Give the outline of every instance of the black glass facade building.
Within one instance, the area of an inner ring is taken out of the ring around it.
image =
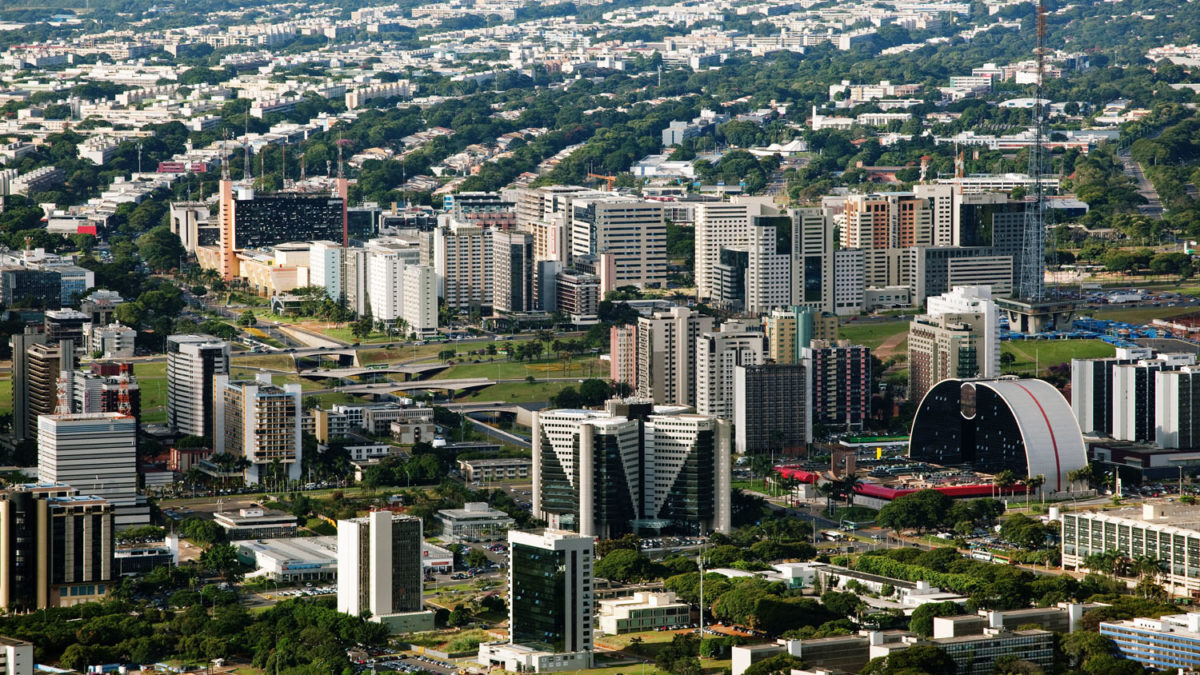
[[[512,568],[510,598],[512,605],[512,643],[542,646],[554,652],[573,651],[578,647],[568,646],[565,607],[567,596],[567,557],[573,552],[561,550],[547,550],[543,548],[514,543],[511,548],[511,563]]]
[[[293,241],[324,240],[342,241],[342,200],[336,197],[289,194],[257,194],[249,199],[234,199],[234,249],[263,248]]]

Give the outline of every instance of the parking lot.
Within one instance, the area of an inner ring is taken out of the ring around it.
[[[422,671],[434,673],[438,675],[457,675],[459,668],[452,663],[426,656],[407,652],[372,658],[358,664],[358,668],[363,671],[419,672]]]

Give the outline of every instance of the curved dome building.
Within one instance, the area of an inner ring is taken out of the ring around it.
[[[1070,487],[1068,473],[1087,464],[1086,452],[1080,429],[1069,404],[1059,391],[1045,381],[1033,379],[960,380],[949,379],[938,383],[927,392],[915,415],[911,432],[909,454],[912,459],[944,465],[961,465],[991,473],[1009,469],[1022,476],[1045,476],[1044,490],[1063,491]]]

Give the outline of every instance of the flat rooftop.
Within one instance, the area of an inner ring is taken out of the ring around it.
[[[314,537],[280,538],[241,541],[235,544],[239,548],[260,553],[280,561],[311,562],[326,562],[335,563],[337,559],[337,536],[319,536]]]

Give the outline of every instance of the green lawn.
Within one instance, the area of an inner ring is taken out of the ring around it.
[[[4,374],[0,376],[0,414],[11,413],[12,407],[12,383],[10,375]]]
[[[1164,319],[1191,313],[1195,313],[1197,309],[1193,307],[1158,307],[1147,306],[1139,307],[1100,309],[1079,313],[1084,314],[1090,313],[1092,317],[1097,319],[1114,320],[1137,324],[1148,323],[1154,319],[1159,318]]]
[[[320,394],[304,397],[315,399],[320,407],[327,409],[336,404],[350,404],[361,400],[350,394],[338,392]]]
[[[838,327],[838,338],[849,340],[856,344],[876,349],[889,338],[898,334],[907,333],[909,326],[909,322],[896,320],[894,321],[862,323],[857,322],[849,323],[844,323]]]
[[[514,403],[537,402],[545,402],[564,388],[578,384],[570,382],[558,381],[554,382],[538,382],[532,385],[524,382],[514,383],[502,383],[486,387],[456,399],[459,402],[468,403],[478,401],[482,402],[491,401],[502,401]]]
[[[567,360],[545,360],[537,362],[524,362],[500,360],[504,357],[485,357],[480,357],[481,363],[467,363],[453,366],[435,375],[433,379],[459,379],[483,377],[493,379],[523,379],[530,375],[539,378],[577,377],[581,378],[600,377],[607,379],[608,373],[607,363],[590,356],[580,356]],[[486,358],[496,358],[499,360],[487,363]]]
[[[1002,343],[1002,353],[1012,353],[1016,360],[1013,364],[1004,368],[1004,372],[1010,374],[1032,374],[1037,362],[1042,374],[1046,374],[1050,366],[1069,362],[1073,358],[1099,358],[1115,356],[1115,347],[1100,340],[1010,340]]]
[[[166,367],[166,362],[154,362],[152,363],[134,363],[134,373],[137,378],[140,392],[140,406],[142,412],[140,422],[144,424],[163,423],[167,420],[166,405],[167,386]]]
[[[395,341],[397,337],[390,337],[386,336],[381,333],[373,333],[368,338],[360,339],[354,336],[349,325],[330,328],[316,328],[309,326],[305,326],[308,330],[348,344],[359,343],[374,343]]]
[[[255,355],[237,356],[231,357],[231,365],[281,371],[295,372],[296,368],[293,359],[290,355],[278,354],[253,354]]]

